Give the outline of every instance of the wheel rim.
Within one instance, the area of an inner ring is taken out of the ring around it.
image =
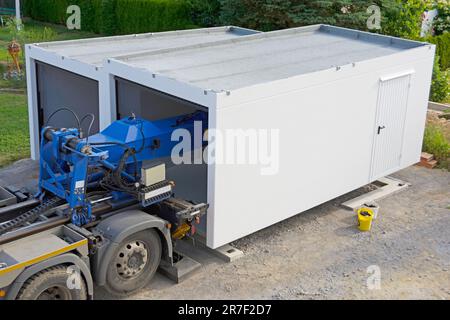
[[[54,286],[45,290],[38,296],[37,300],[71,300],[71,294],[69,289],[62,286]]]
[[[117,273],[122,279],[129,280],[138,277],[144,270],[148,262],[148,249],[144,242],[137,240],[132,242],[125,244],[119,251],[116,257],[115,262]]]

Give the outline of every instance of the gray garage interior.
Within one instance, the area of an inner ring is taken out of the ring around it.
[[[57,110],[63,107],[71,109],[77,114],[80,119],[87,114],[91,113],[96,117],[91,130],[91,134],[99,131],[99,96],[98,82],[94,80],[39,62],[36,63],[37,71],[37,83],[38,103],[39,125],[40,129],[47,124],[50,116]],[[48,125],[58,127],[62,127],[77,126],[77,123],[73,116],[66,112],[59,112],[53,116]],[[90,119],[84,121],[82,126],[84,133],[88,130]]]
[[[152,121],[158,120],[181,115],[190,114],[200,109],[205,111],[205,108],[189,101],[184,100],[132,82],[116,77],[116,85],[117,117],[119,119],[126,118],[133,114],[139,117]]]
[[[138,117],[153,121],[189,114],[199,110],[208,111],[205,107],[138,84],[118,77],[115,77],[116,85],[117,117],[120,119],[126,118],[133,114]],[[167,178],[177,182],[174,191],[176,196],[185,199],[199,203],[207,203],[207,165],[204,163],[196,165],[183,164],[175,166],[169,157],[164,160],[167,170]],[[206,217],[204,217],[202,223],[197,227],[200,234],[206,235]]]

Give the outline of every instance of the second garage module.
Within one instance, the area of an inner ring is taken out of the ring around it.
[[[141,94],[147,91],[157,91],[177,102],[166,105],[175,111],[189,103],[204,107],[209,116],[209,132],[218,132],[225,136],[231,131],[244,134],[244,162],[232,155],[230,163],[228,147],[221,162],[212,154],[196,182],[195,187],[200,196],[197,200],[209,203],[206,227],[203,231],[208,246],[216,248],[316,206],[418,162],[420,158],[435,47],[429,44],[324,25],[318,25],[250,35],[234,39],[164,51],[143,53],[109,59],[105,71],[118,81],[121,93],[127,85],[128,101],[120,94],[120,105],[136,106],[136,99],[141,99],[141,107],[151,114],[153,106],[151,96]],[[253,148],[248,141],[256,137],[252,133],[266,132],[269,138],[265,145],[258,142],[258,148],[266,157],[252,160],[247,153]],[[190,167],[180,173],[184,178],[180,185],[188,191]],[[207,184],[202,188],[196,188],[201,183]]]

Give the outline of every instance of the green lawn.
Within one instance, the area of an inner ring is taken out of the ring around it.
[[[29,135],[28,124],[27,101],[26,95],[0,92],[0,167],[7,165],[17,160],[29,157],[30,153],[29,148]],[[25,26],[24,31],[21,35],[21,42],[29,43],[76,39],[100,36],[92,33],[69,30],[63,26],[54,25],[28,20],[24,21]],[[25,79],[18,81],[3,79],[3,74],[7,69],[7,62],[11,61],[7,49],[8,43],[13,39],[9,29],[0,27],[0,89],[10,88],[19,89],[27,88]]]
[[[26,95],[18,95],[14,94],[0,93],[0,167],[1,167],[17,160],[29,157],[30,152],[29,148],[28,113],[27,108]]]
[[[92,33],[75,30],[69,30],[64,26],[38,22],[33,20],[25,19],[24,22],[24,30],[19,34],[18,38],[21,43],[30,43],[54,41],[68,40],[93,37],[98,37],[99,35]],[[0,27],[0,88],[26,88],[25,80],[19,81],[7,81],[3,80],[3,73],[6,69],[7,63],[11,63],[12,60],[7,49],[8,45],[13,37],[10,29],[6,27]],[[23,65],[24,54],[22,52],[21,59]]]
[[[24,21],[24,26],[23,39],[25,43],[49,41],[68,40],[93,37],[97,37],[100,35],[92,33],[76,30],[70,30],[65,27],[66,26],[50,24],[32,20],[25,18]],[[0,41],[5,41],[7,42],[11,40],[11,36],[10,31],[6,28],[0,28]],[[45,33],[45,28],[53,30],[52,31]]]

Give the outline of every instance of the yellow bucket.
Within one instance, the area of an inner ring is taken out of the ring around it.
[[[370,231],[374,215],[374,213],[372,209],[366,207],[362,207],[357,210],[358,217],[359,229],[361,231]]]

